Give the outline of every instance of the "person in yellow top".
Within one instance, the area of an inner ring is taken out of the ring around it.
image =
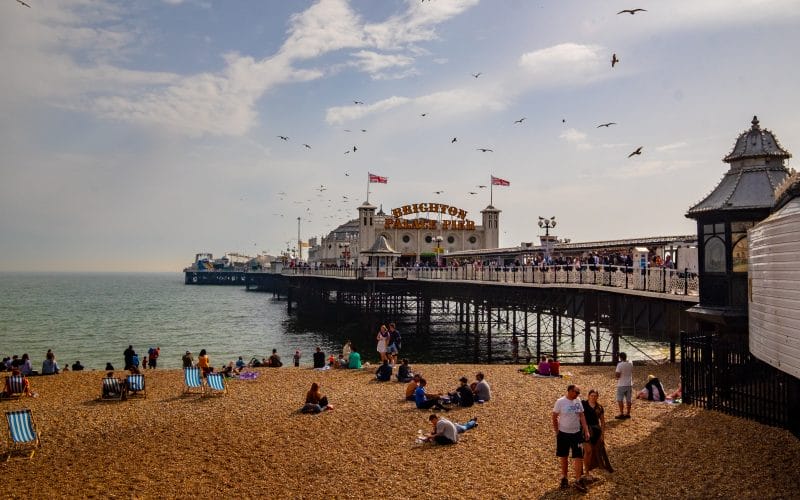
[[[203,376],[205,376],[209,373],[213,372],[213,367],[210,366],[210,362],[209,357],[205,349],[202,349],[199,354],[198,361],[198,366],[202,371]]]

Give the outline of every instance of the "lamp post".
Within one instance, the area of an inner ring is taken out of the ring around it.
[[[548,218],[543,217],[539,216],[538,224],[540,228],[545,228],[545,237],[540,237],[545,247],[545,256],[548,260],[552,251],[552,244],[555,238],[556,237],[551,238],[549,234],[549,229],[556,227],[556,220],[555,216]]]
[[[441,251],[441,242],[443,241],[443,237],[441,235],[434,237],[435,242],[436,241],[437,268],[441,266],[441,257],[440,259]]]

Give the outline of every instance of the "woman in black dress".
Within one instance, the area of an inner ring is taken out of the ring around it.
[[[590,431],[590,438],[589,442],[584,443],[584,466],[586,472],[598,467],[604,468],[610,472],[614,472],[605,450],[604,439],[605,422],[603,406],[598,402],[599,394],[596,389],[590,389],[588,395],[588,399],[582,401],[585,419]]]

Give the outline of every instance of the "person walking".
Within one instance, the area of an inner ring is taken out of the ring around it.
[[[618,354],[620,360],[616,366],[615,375],[617,382],[616,400],[619,408],[619,413],[614,419],[629,419],[632,402],[632,393],[633,381],[632,377],[633,367],[633,363],[627,360],[627,355],[624,351]]]
[[[552,423],[556,438],[556,454],[559,458],[561,474],[560,488],[565,489],[569,488],[568,471],[568,459],[571,451],[575,481],[573,485],[578,491],[583,492],[587,491],[582,475],[583,467],[583,451],[582,442],[590,440],[590,432],[584,414],[582,401],[579,399],[580,389],[577,385],[571,384],[567,387],[566,395],[558,399],[555,403],[552,414]]]

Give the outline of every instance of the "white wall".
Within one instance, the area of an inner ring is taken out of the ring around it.
[[[749,231],[749,267],[748,271],[750,291],[749,306],[749,347],[752,354],[763,361],[795,377],[800,378],[800,198],[796,198]]]

